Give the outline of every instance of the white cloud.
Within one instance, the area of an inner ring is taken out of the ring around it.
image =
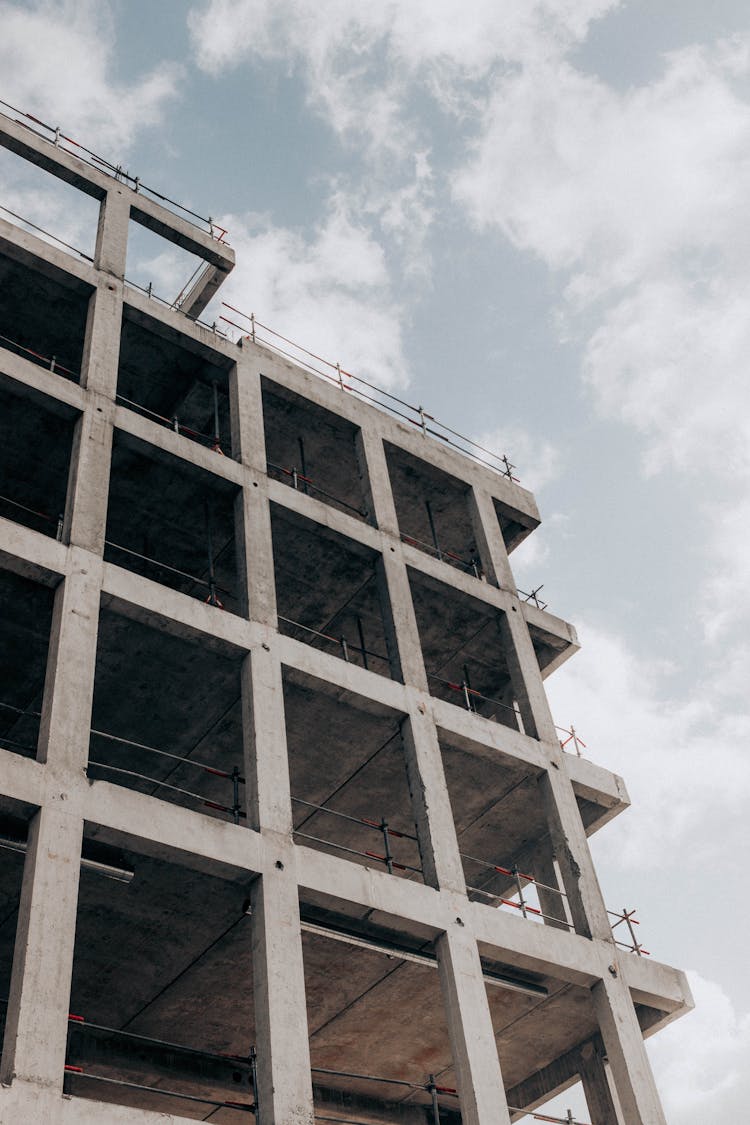
[[[674,1125],[704,1125],[708,1121],[741,1121],[747,1119],[747,1108],[750,1103],[750,1071],[746,1065],[750,1046],[750,1014],[740,1015],[735,1009],[731,999],[719,985],[695,972],[689,972],[688,977],[696,1005],[694,1012],[672,1024],[647,1043],[667,1118]]]
[[[386,387],[405,383],[408,373],[402,347],[401,311],[392,294],[383,249],[366,229],[354,221],[341,200],[334,200],[325,219],[309,238],[291,229],[274,226],[261,217],[228,217],[239,264],[222,287],[222,299],[248,313],[254,312],[260,321],[328,360],[341,363],[342,368]]]
[[[24,111],[37,115],[89,147],[101,146],[107,156],[114,160],[131,145],[140,129],[160,123],[167,102],[175,96],[181,71],[175,64],[167,63],[129,84],[117,81],[111,75],[116,43],[110,5],[90,0],[38,0],[34,3],[18,3],[2,0],[0,10],[3,32],[0,47],[3,98]],[[55,121],[47,120],[54,111]]]
[[[586,754],[595,762],[624,775],[633,805],[597,838],[597,852],[610,866],[646,870],[656,855],[662,870],[682,868],[687,846],[700,839],[703,863],[721,857],[727,847],[745,847],[746,835],[744,808],[750,797],[750,774],[744,748],[750,732],[750,717],[728,710],[718,691],[723,674],[722,667],[715,671],[716,684],[706,675],[693,697],[674,697],[670,690],[670,668],[633,653],[621,638],[585,625],[578,627],[583,649],[548,681],[547,688],[557,722],[566,727],[572,720],[587,746]],[[714,831],[717,823],[723,824],[721,836]]]
[[[600,413],[634,428],[642,440],[635,450],[648,474],[671,467],[694,478],[696,494],[695,542],[704,542],[710,575],[699,598],[709,640],[723,637],[739,613],[750,614],[750,599],[736,593],[750,555],[750,535],[743,517],[750,502],[750,407],[748,303],[750,296],[750,237],[744,215],[750,183],[750,103],[745,96],[750,67],[750,37],[738,37],[710,47],[694,46],[666,56],[660,79],[621,92],[578,70],[564,57],[533,62],[497,78],[470,161],[455,175],[454,192],[479,228],[500,230],[521,250],[532,253],[556,273],[565,288],[560,313],[564,333],[583,347],[582,374]]]

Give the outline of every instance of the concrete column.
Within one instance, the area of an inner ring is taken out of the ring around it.
[[[428,682],[423,659],[420,639],[407,571],[399,544],[383,536],[383,553],[377,564],[377,577],[387,646],[393,677],[424,692],[428,692]]]
[[[274,645],[274,636],[269,631],[269,640],[253,650],[243,663],[241,678],[248,825],[264,832],[278,834],[289,841],[292,830],[292,815],[281,667]]]
[[[510,1125],[504,1087],[476,941],[456,923],[436,941],[439,971],[460,1101],[462,1125]]]
[[[296,877],[293,867],[293,851],[282,848],[274,869],[255,882],[252,893],[254,998],[258,1057],[258,1100],[262,1125],[313,1125],[314,1118],[306,1008],[304,970]]]
[[[30,824],[27,855],[25,860],[1,1070],[1,1081],[7,1085],[15,1078],[32,1081],[38,1086],[62,1089],[67,1036],[67,1020],[74,947],[83,821],[62,811],[58,806],[44,806]]]
[[[593,1002],[618,1099],[626,1125],[666,1125],[666,1120],[661,1106],[629,989],[622,978],[607,971],[592,989]]]
[[[243,590],[242,609],[245,615],[275,630],[278,626],[271,519],[266,476],[257,474],[253,471],[249,473],[235,501],[235,537],[237,552],[237,570]]]
[[[355,451],[358,459],[363,495],[373,521],[382,531],[399,539],[400,535],[382,436],[366,424],[358,433],[355,444]]]
[[[242,340],[240,344],[238,361],[231,370],[229,378],[229,388],[232,456],[239,462],[262,473],[266,472],[266,454],[263,418],[260,361],[252,344]]]
[[[398,524],[382,438],[374,431],[367,427],[358,432],[356,446],[366,505],[379,529],[383,532],[381,561],[378,568],[378,583],[389,654],[394,675],[426,692],[428,688],[406,566],[402,557]]]
[[[254,619],[275,629],[277,625],[272,538],[267,483],[264,429],[263,425],[260,362],[253,345],[242,341],[244,349],[230,374],[229,383],[230,413],[232,433],[232,456],[249,469],[235,506],[235,519],[238,574],[242,576],[245,593],[243,612]]]
[[[95,673],[102,563],[95,556],[76,548],[71,548],[68,557],[68,571],[55,596],[39,737],[39,760],[46,762],[63,785],[71,776],[79,778],[87,765]]]
[[[125,274],[132,190],[124,185],[114,183],[108,190],[100,206],[94,260],[94,267],[121,280]]]
[[[498,518],[490,494],[475,486],[468,493],[469,512],[482,568],[488,582],[515,593],[516,588]]]
[[[67,495],[63,537],[68,542],[98,555],[104,553],[113,433],[114,402],[102,396],[92,394],[82,415],[76,424],[73,441]]]
[[[581,1047],[579,1075],[583,1086],[590,1118],[595,1125],[621,1125],[613,1100],[608,1080],[605,1062],[594,1043],[590,1042]]]
[[[419,703],[401,729],[413,812],[417,828],[424,879],[428,885],[442,889],[452,889],[464,897],[466,889],[455,827],[436,729],[432,720],[425,715]]]
[[[101,270],[96,289],[90,298],[81,371],[81,384],[88,392],[85,409],[75,428],[68,487],[64,533],[68,541],[98,554],[103,554],[113,431],[112,422],[117,383],[123,299],[123,281],[127,249],[130,192],[121,187],[113,187],[101,205],[94,264]]]
[[[559,865],[576,933],[611,941],[611,931],[572,785],[564,769],[564,762],[546,697],[538,664],[525,619],[520,612],[512,607],[508,613],[502,615],[501,626],[505,641],[506,654],[526,729],[547,744],[550,766],[539,782],[544,803],[553,850]]]

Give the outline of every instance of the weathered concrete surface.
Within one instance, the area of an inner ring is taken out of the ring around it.
[[[14,124],[0,128],[0,142],[102,201],[93,267],[2,222],[0,251],[0,404],[9,434],[0,459],[0,631],[5,708],[0,708],[0,907],[0,976],[9,999],[3,1068],[13,1085],[0,1089],[0,1122],[245,1120],[252,1094],[247,1055],[255,1042],[263,1125],[312,1125],[313,1113],[381,1125],[429,1120],[428,1075],[435,1074],[445,1123],[507,1121],[502,1084],[526,1106],[583,1074],[595,1113],[610,1117],[603,1052],[629,1125],[662,1120],[641,1040],[691,1003],[682,973],[615,951],[585,839],[629,803],[621,778],[561,752],[541,681],[578,647],[572,625],[518,599],[507,553],[540,522],[533,496],[509,480],[247,340],[237,346],[123,285],[129,223],[139,222],[210,263],[186,305],[192,315],[234,260],[231,252],[185,221]],[[547,914],[546,926],[497,901],[515,895],[514,864],[549,886],[525,894]],[[83,1070],[63,1076],[69,1010],[115,1032],[74,1023],[68,1050]]]

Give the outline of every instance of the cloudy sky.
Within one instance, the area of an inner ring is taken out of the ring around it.
[[[750,915],[744,886],[750,773],[746,757],[750,534],[750,226],[750,15],[738,0],[181,0],[0,0],[0,97],[39,116],[227,227],[240,262],[225,289],[226,299],[342,365],[422,403],[450,425],[509,455],[540,502],[544,523],[514,557],[521,587],[543,585],[550,609],[577,624],[584,649],[548,682],[558,723],[576,723],[592,758],[625,776],[634,805],[593,842],[605,896],[612,907],[638,907],[643,943],[657,958],[689,969],[698,1010],[651,1041],[651,1054],[671,1125],[743,1121],[750,1113],[750,997],[745,950]],[[6,154],[0,172],[5,203],[85,248],[92,240],[91,209],[37,183],[32,190]],[[190,264],[143,236],[132,248],[130,275],[172,299],[190,272]]]

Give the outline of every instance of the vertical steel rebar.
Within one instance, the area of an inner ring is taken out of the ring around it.
[[[254,1105],[254,1113],[256,1125],[261,1125],[261,1116],[258,1098],[257,1065],[257,1052],[255,1046],[251,1046],[249,1055],[250,1063],[251,1080]]]
[[[471,681],[467,664],[463,664],[463,678],[462,685],[466,707],[470,711],[476,711],[471,696]]]
[[[440,1125],[440,1112],[437,1088],[434,1075],[430,1074],[426,1089],[431,1094],[432,1107],[433,1125]]]
[[[369,670],[367,654],[361,617],[357,615],[357,626],[360,644],[360,649],[365,670]]]
[[[238,767],[234,766],[232,773],[233,793],[233,815],[234,823],[239,825],[241,809],[239,797],[239,781],[240,775]]]
[[[525,899],[524,899],[522,882],[517,865],[514,863],[512,868],[512,872],[516,885],[519,900],[519,904],[524,918],[528,917]]]
[[[208,562],[209,588],[209,594],[208,603],[213,606],[222,606],[217,596],[213,552],[213,542],[209,503],[207,499],[204,503],[204,509],[206,529]]]
[[[438,559],[442,560],[443,558],[438,539],[434,520],[431,506],[429,501],[425,500],[425,505],[428,517],[433,543]]]
[[[389,874],[393,874],[393,859],[390,844],[390,839],[388,829],[388,822],[382,817],[380,826],[383,837],[386,866]]]
[[[212,448],[216,452],[221,452],[218,392],[217,382],[215,380],[212,382],[213,402],[213,421],[214,425],[213,444]]]
[[[300,455],[300,464],[302,477],[307,479],[307,469],[304,445],[302,437],[298,435],[298,444]],[[303,479],[303,490],[307,496],[309,492],[307,480]]]

